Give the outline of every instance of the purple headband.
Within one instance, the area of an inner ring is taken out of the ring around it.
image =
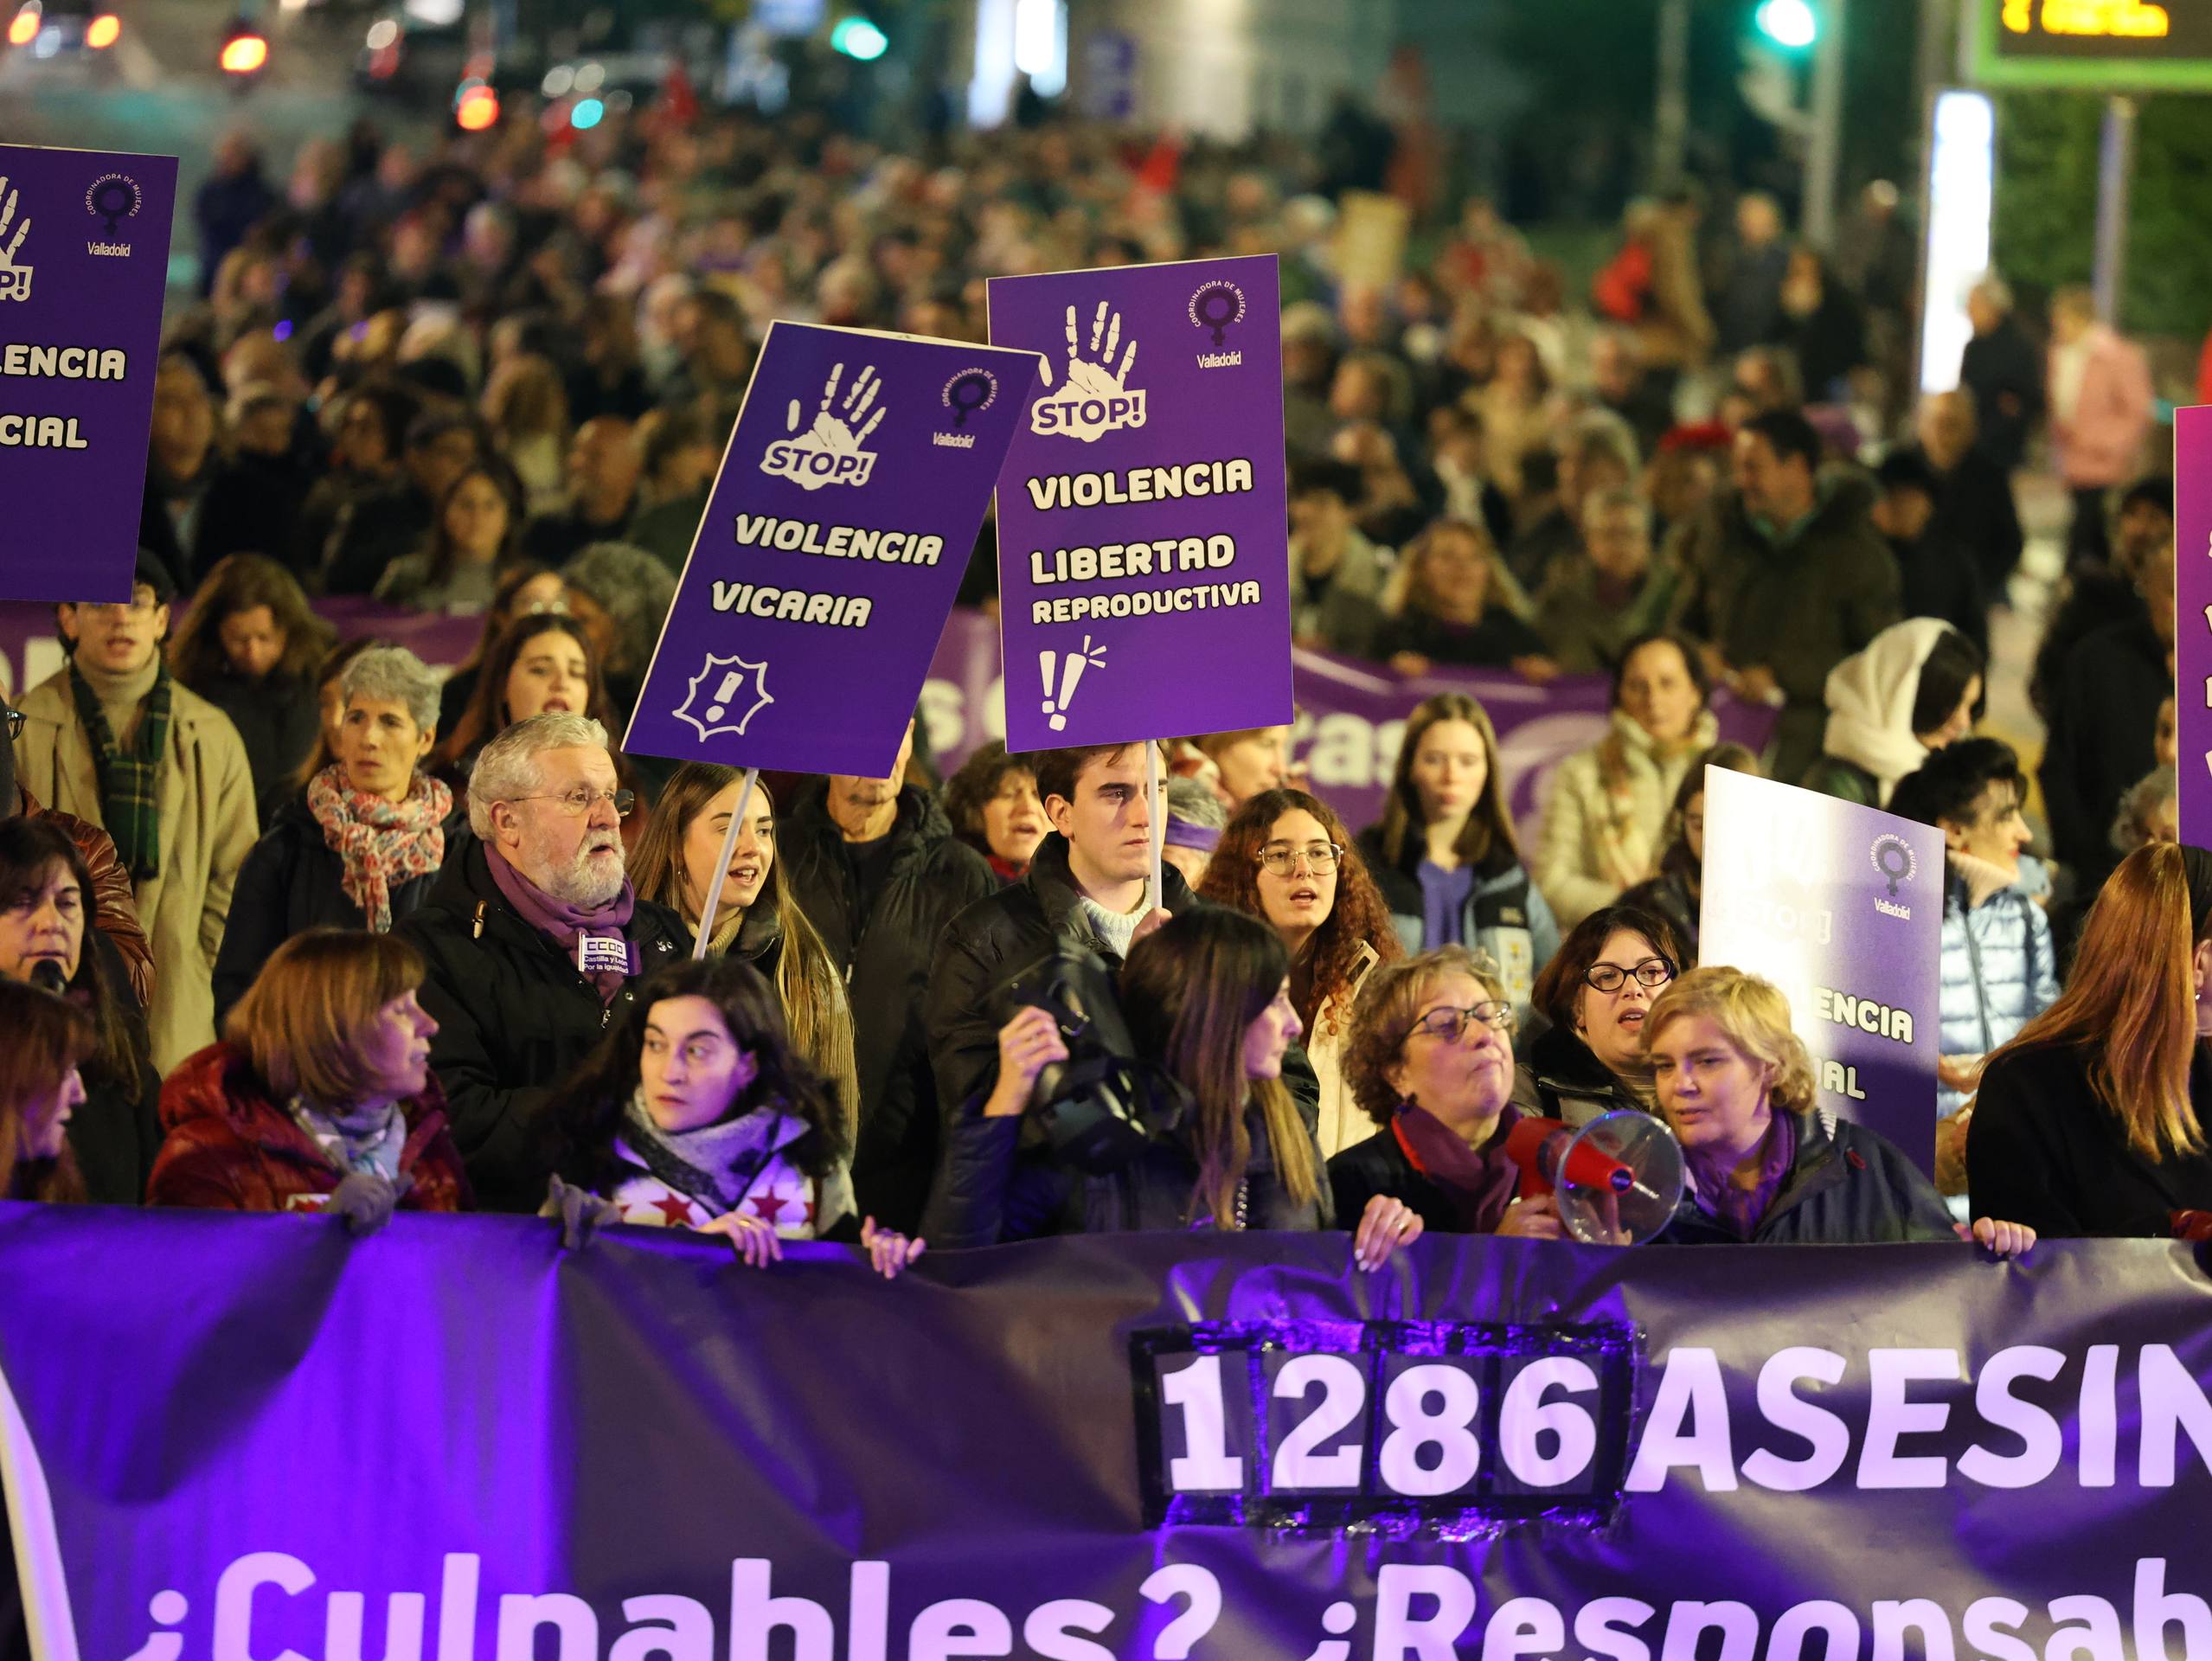
[[[1204,826],[1170,814],[1164,835],[1164,843],[1187,848],[1210,854],[1216,850],[1222,832],[1219,830]]]

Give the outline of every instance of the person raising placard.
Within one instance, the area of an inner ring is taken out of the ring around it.
[[[1659,1104],[1683,1151],[1687,1178],[1680,1206],[1658,1243],[1860,1244],[1949,1241],[1968,1231],[1954,1224],[1940,1193],[1901,1151],[1869,1128],[1818,1110],[1811,1059],[1792,1028],[1788,1002],[1771,983],[1732,968],[1706,965],[1680,977],[1655,1002],[1645,1023]],[[1982,1216],[1972,1225],[1972,1238],[2001,1256],[2026,1253],[2037,1237],[2032,1226]]]
[[[2204,1127],[2212,1110],[2212,1063],[2204,1040],[2212,1035],[2212,852],[2175,843],[2151,843],[2127,856],[2107,881],[2090,912],[2065,991],[1984,1063],[1965,1143],[1969,1190],[1977,1210],[2002,1209],[2055,1236],[2169,1236],[2182,1228],[2177,1213],[2212,1211],[2212,1159]]]

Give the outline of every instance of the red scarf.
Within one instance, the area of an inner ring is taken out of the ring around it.
[[[1401,1149],[1414,1169],[1436,1184],[1451,1202],[1460,1231],[1473,1234],[1494,1234],[1516,1190],[1521,1170],[1504,1152],[1506,1137],[1521,1113],[1509,1103],[1500,1113],[1492,1134],[1480,1151],[1471,1147],[1450,1127],[1416,1104],[1408,1103],[1401,1107],[1390,1127]]]
[[[417,773],[406,798],[398,804],[347,788],[341,766],[334,763],[316,774],[306,787],[306,803],[323,830],[326,844],[342,858],[342,891],[362,911],[373,933],[388,933],[393,921],[390,898],[394,886],[440,869],[446,846],[443,825],[453,809],[451,790],[442,782]]]

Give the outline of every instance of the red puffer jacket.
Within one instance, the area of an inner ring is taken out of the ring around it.
[[[17,786],[22,816],[54,824],[75,844],[93,881],[94,924],[116,947],[128,971],[132,988],[142,1008],[150,1001],[153,981],[153,952],[138,916],[133,885],[111,837],[101,826],[75,816],[42,807],[29,790]]]
[[[318,1211],[325,1207],[343,1176],[285,1109],[272,1100],[241,1050],[219,1042],[191,1055],[173,1070],[162,1087],[160,1113],[165,1137],[148,1186],[148,1204],[256,1211]],[[409,1131],[401,1158],[401,1171],[414,1177],[414,1186],[400,1202],[404,1209],[448,1213],[472,1209],[473,1196],[447,1126],[442,1093],[433,1076],[422,1093],[401,1104]]]

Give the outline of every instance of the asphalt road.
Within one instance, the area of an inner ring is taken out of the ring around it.
[[[175,155],[181,164],[171,266],[172,287],[188,286],[197,271],[189,201],[209,171],[216,143],[228,131],[243,128],[260,138],[271,184],[281,189],[295,149],[310,137],[342,135],[358,114],[369,113],[395,137],[428,132],[437,112],[404,110],[356,93],[350,81],[354,57],[374,13],[354,9],[285,13],[266,6],[261,24],[272,44],[268,66],[256,83],[242,91],[227,82],[217,64],[218,48],[234,10],[220,0],[112,0],[125,33],[109,52],[39,61],[25,52],[0,47],[0,138],[9,142]],[[0,16],[13,16],[16,0],[0,0]]]

